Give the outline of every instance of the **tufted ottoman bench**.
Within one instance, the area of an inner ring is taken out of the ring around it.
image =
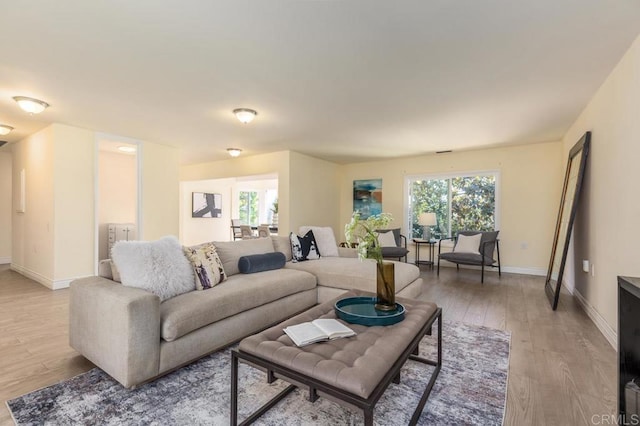
[[[373,411],[376,403],[392,381],[399,383],[401,369],[407,358],[436,366],[409,424],[416,424],[441,368],[442,310],[432,303],[408,299],[396,299],[406,307],[405,320],[390,326],[376,326],[370,327],[353,324],[346,324],[357,333],[357,336],[297,347],[283,331],[285,327],[322,318],[335,318],[334,305],[336,300],[351,296],[375,296],[361,291],[352,291],[336,299],[316,306],[284,322],[241,341],[238,349],[232,351],[231,392],[231,425],[237,425],[238,389],[238,362],[241,360],[265,369],[267,373],[267,381],[271,384],[276,378],[282,378],[291,384],[241,423],[249,425],[297,387],[309,388],[309,400],[313,402],[318,398],[319,393],[363,410],[365,425],[373,425]],[[438,322],[437,349],[437,362],[418,357],[418,346],[421,339],[430,332],[436,318]]]

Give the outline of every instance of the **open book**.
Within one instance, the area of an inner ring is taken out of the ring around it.
[[[295,325],[284,328],[283,330],[298,347],[303,346],[322,341],[331,340],[344,337],[348,337],[356,335],[353,330],[334,319],[317,319],[313,321]]]

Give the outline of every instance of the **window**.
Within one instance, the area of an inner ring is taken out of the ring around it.
[[[459,230],[474,230],[485,231],[494,230],[497,225],[497,194],[498,172],[488,172],[441,176],[413,176],[407,178],[408,194],[408,214],[409,234],[410,238],[422,237],[422,226],[417,222],[421,213],[432,212],[436,214],[437,225],[431,228],[433,237],[444,238],[456,235]]]
[[[258,225],[259,214],[258,205],[258,193],[255,191],[239,191],[239,218],[243,223],[254,226]]]

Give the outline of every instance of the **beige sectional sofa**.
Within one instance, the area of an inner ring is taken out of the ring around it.
[[[71,283],[70,318],[70,345],[126,387],[132,387],[166,373],[227,345],[351,289],[375,291],[375,264],[371,261],[359,261],[353,249],[339,249],[340,257],[324,257],[317,260],[295,263],[291,261],[290,245],[286,236],[214,243],[228,279],[206,291],[192,291],[161,302],[157,296],[144,290],[124,286],[112,280],[110,268],[101,268],[100,276],[78,279]],[[288,261],[283,269],[247,274],[239,273],[238,261],[242,256],[272,252],[282,251]],[[414,297],[419,296],[422,282],[418,268],[410,264],[396,262],[396,291],[399,296]]]

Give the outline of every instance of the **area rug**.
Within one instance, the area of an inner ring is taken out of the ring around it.
[[[127,390],[98,368],[70,379],[11,400],[7,404],[17,425],[65,425],[69,424],[108,425],[229,425],[230,389],[230,353],[228,349],[213,354],[175,372],[132,391]],[[419,421],[420,425],[502,425],[505,409],[510,340],[510,332],[445,321],[443,327],[443,366]],[[295,390],[258,420],[256,424],[269,425],[363,425],[362,412],[345,407],[321,397],[314,403],[307,401],[307,391]],[[401,384],[391,384],[376,406],[373,421],[379,425],[403,425],[408,423],[428,380],[433,367],[409,360],[402,370]],[[264,372],[241,363],[239,374],[239,420],[243,419],[287,385],[280,380],[267,385]],[[435,327],[433,336],[425,336],[420,345],[420,354],[435,359]]]

